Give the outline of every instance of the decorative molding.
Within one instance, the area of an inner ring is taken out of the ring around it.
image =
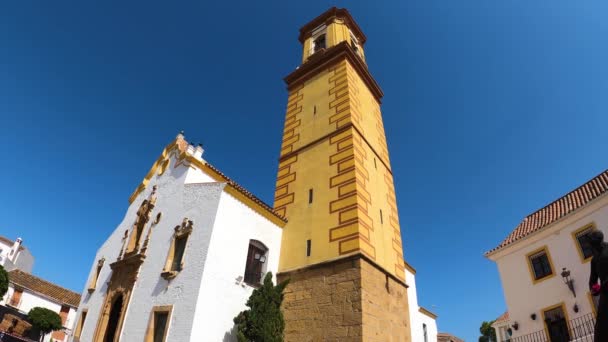
[[[319,73],[344,60],[347,60],[363,81],[379,104],[383,96],[383,92],[368,70],[366,65],[361,58],[346,41],[345,41],[317,53],[310,57],[308,61],[300,66],[300,67],[284,78],[284,80],[290,90],[302,84]]]
[[[125,256],[129,256],[138,253],[140,245],[146,224],[150,221],[152,211],[155,207],[157,186],[154,186],[152,191],[148,199],[144,200],[137,211],[137,215],[135,223],[133,225],[126,249]]]
[[[179,270],[172,269],[173,265],[175,254],[176,243],[177,239],[183,238],[187,239],[192,232],[193,230],[193,221],[188,219],[189,218],[184,218],[181,224],[174,228],[174,232],[169,250],[163,271],[161,272],[161,276],[166,280],[170,280],[174,278],[183,270],[184,266],[183,256],[185,255],[187,247],[184,245],[184,250],[182,254],[182,259],[180,265]],[[186,241],[186,245],[187,245],[187,240]]]
[[[359,40],[362,45],[366,42],[366,37],[347,9],[338,9],[337,7],[333,7],[315,18],[300,28],[300,34],[298,39],[302,44],[320,25],[328,25],[335,20],[342,20]]]

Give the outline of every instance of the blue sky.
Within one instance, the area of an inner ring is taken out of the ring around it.
[[[366,53],[370,70],[385,92],[383,111],[396,186],[406,259],[417,269],[420,304],[439,314],[439,328],[475,342],[480,322],[496,318],[506,309],[496,266],[482,255],[497,244],[526,215],[606,169],[606,128],[608,124],[608,27],[606,2],[439,0],[370,2],[272,1],[215,2],[108,1],[98,2],[3,1],[0,5],[0,161],[0,234],[12,238],[21,236],[36,257],[35,274],[81,292],[97,249],[124,216],[129,196],[164,147],[183,128],[189,141],[205,143],[207,160],[271,204],[286,100],[283,78],[299,64],[302,50],[297,39],[299,27],[331,6],[348,7],[368,37]]]

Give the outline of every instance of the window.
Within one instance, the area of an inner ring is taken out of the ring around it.
[[[361,54],[358,40],[357,39],[351,31],[350,34],[350,40],[351,46],[355,52],[361,56]]]
[[[381,209],[380,210],[380,223],[383,224],[383,213]]]
[[[250,242],[247,256],[245,273],[244,277],[244,281],[249,284],[253,285],[257,285],[261,283],[262,276],[263,272],[263,267],[266,261],[268,249],[260,242],[255,240],[250,240]]]
[[[313,44],[313,53],[315,53],[321,50],[326,48],[326,36],[325,34],[321,34],[321,35],[314,39]]]
[[[531,253],[527,255],[528,262],[533,281],[535,283],[549,278],[554,275],[549,253],[546,246],[542,248]]]
[[[309,189],[309,198],[308,203],[311,204],[313,200],[313,189],[311,189],[313,188]]]
[[[576,247],[582,262],[586,262],[590,260],[592,256],[593,252],[589,239],[589,235],[595,228],[595,224],[589,224],[573,232],[573,237],[575,241]]]
[[[311,239],[307,240],[307,256],[310,256],[311,254],[311,240],[309,240]]]
[[[8,305],[13,307],[18,308],[20,304],[23,291],[22,289],[14,289],[10,300],[8,304]]]
[[[164,268],[161,274],[162,277],[168,280],[176,277],[178,273],[182,271],[184,267],[184,257],[187,246],[188,238],[193,229],[193,222],[185,217],[181,225],[175,227],[172,241]]]
[[[571,337],[569,333],[570,332],[567,313],[564,303],[562,303],[553,306],[542,310],[543,316],[543,320],[545,324],[545,331],[548,336],[550,341],[572,341]]]
[[[103,258],[99,260],[98,259],[97,266],[89,284],[88,289],[89,294],[95,290],[98,279],[98,278],[103,267],[104,261],[105,263],[105,258]]]
[[[87,316],[87,312],[88,312],[86,309],[82,311],[80,318],[76,327],[76,329],[74,335],[75,338],[80,338],[84,324]]]
[[[185,251],[187,239],[189,237],[185,236],[180,236],[175,238],[175,246],[174,257],[172,261],[171,270],[172,271],[178,271],[178,272],[182,270],[182,264],[183,256]]]
[[[167,338],[168,329],[170,322],[172,306],[158,306],[153,308],[151,313],[150,320],[146,336],[145,342],[165,342]]]
[[[428,342],[428,336],[427,329],[427,325],[423,323],[423,328],[424,342]]]

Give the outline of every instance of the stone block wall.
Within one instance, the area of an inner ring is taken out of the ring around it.
[[[363,320],[363,341],[370,342],[411,342],[410,322],[408,306],[407,288],[402,282],[394,280],[395,278],[388,276],[386,272],[380,269],[372,263],[362,260],[361,263],[361,289]]]
[[[321,264],[290,272],[277,274],[279,282],[290,278],[290,282],[285,291],[285,296],[282,308],[286,324],[285,331],[285,341],[410,341],[408,305],[405,286],[366,259],[357,254],[351,257]],[[388,291],[386,286],[388,280]]]

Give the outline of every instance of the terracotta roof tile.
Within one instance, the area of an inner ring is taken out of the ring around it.
[[[499,317],[494,321],[497,322],[508,321],[509,319],[509,312],[507,311],[504,313]]]
[[[541,229],[584,206],[608,191],[608,170],[605,171],[569,193],[526,217],[498,246],[486,253],[486,256],[503,248]]]
[[[463,340],[449,333],[441,332],[439,332],[437,336],[437,341],[440,342],[464,342]]]
[[[13,270],[8,273],[10,282],[26,289],[45,296],[59,303],[68,305],[72,307],[77,308],[80,302],[81,297],[80,294],[74,292],[47,281],[28,273],[18,270]]]

